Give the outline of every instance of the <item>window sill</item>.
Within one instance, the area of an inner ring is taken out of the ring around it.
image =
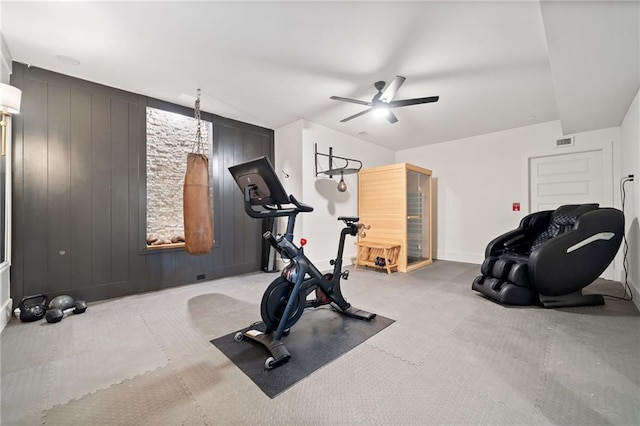
[[[155,245],[147,245],[146,249],[149,251],[165,250],[170,249],[182,248],[186,247],[184,242],[180,242],[178,243],[163,244]]]

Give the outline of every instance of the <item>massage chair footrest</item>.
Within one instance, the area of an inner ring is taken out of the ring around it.
[[[547,296],[540,294],[539,297],[541,304],[546,308],[578,307],[581,306],[599,306],[605,304],[603,296],[598,294],[586,295],[582,294],[582,291],[578,291],[570,294],[559,296]]]
[[[472,285],[472,289],[479,292],[488,297],[500,303],[510,305],[527,306],[531,305],[534,298],[531,290],[527,287],[520,286],[508,281],[492,277],[486,277],[482,275],[475,278]]]

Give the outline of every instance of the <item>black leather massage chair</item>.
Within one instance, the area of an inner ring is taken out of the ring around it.
[[[624,214],[615,208],[599,208],[598,203],[577,205],[564,205],[552,211],[543,211],[530,214],[522,219],[518,228],[502,235],[489,242],[485,252],[486,258],[481,267],[481,275],[473,280],[472,289],[502,304],[515,305],[541,304],[548,308],[600,305],[604,303],[603,297],[597,294],[583,295],[581,290],[598,278],[615,257],[621,242],[624,230]]]

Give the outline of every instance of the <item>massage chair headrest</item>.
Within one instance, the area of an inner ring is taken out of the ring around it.
[[[581,215],[590,211],[597,210],[600,204],[594,203],[590,204],[570,205],[564,205],[557,208],[551,215],[551,222],[561,228],[572,227]]]

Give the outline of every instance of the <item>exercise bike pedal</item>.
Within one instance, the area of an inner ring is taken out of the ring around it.
[[[348,280],[349,276],[349,272],[350,271],[346,270],[345,271],[341,273],[341,279],[346,280]]]

